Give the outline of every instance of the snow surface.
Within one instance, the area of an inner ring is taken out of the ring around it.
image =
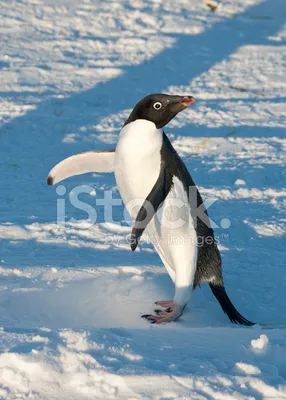
[[[1,167],[0,206],[0,399],[220,399],[286,399],[286,305],[285,242],[286,222],[285,145],[286,47],[285,0],[221,0],[215,14],[201,0],[131,0],[119,1],[82,0],[0,0],[1,23],[0,82],[0,163]],[[82,196],[91,204],[103,197],[105,189],[112,189],[115,197],[119,198],[113,174],[90,174],[66,180],[66,196],[58,196],[55,189],[46,185],[46,177],[50,169],[64,158],[82,151],[114,147],[121,126],[129,111],[140,98],[151,92],[190,94],[197,98],[196,103],[173,120],[166,130],[190,170],[204,197],[217,200],[209,209],[210,216],[218,226],[216,233],[222,253],[226,287],[231,298],[243,316],[260,323],[274,322],[271,326],[247,328],[232,325],[222,312],[207,286],[196,291],[186,313],[178,322],[162,326],[149,325],[140,314],[153,311],[153,301],[171,298],[174,293],[172,283],[153,248],[146,244],[133,254],[126,239],[130,226],[123,224],[122,206],[115,210],[114,221],[103,221],[103,210],[98,206],[98,224],[91,227],[85,213],[73,207],[68,201],[69,191],[79,184],[89,185],[91,194]],[[59,197],[66,200],[67,226],[57,226],[56,202]]]

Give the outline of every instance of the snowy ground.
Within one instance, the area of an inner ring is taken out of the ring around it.
[[[223,0],[214,14],[200,0],[134,0],[130,1],[70,0],[0,0],[0,123],[0,245],[0,399],[218,399],[286,399],[286,329],[286,275],[285,271],[286,195],[285,167],[286,83],[286,49],[285,0]],[[99,223],[87,230],[86,214],[72,207],[68,200],[69,191],[79,184],[91,185],[95,191],[83,197],[91,204],[103,197],[104,189],[112,189],[118,198],[113,175],[86,175],[66,180],[66,228],[57,228],[56,189],[46,186],[46,176],[51,167],[65,157],[81,151],[114,147],[122,123],[135,103],[151,91],[193,95],[197,100],[194,106],[178,116],[166,130],[190,170],[204,197],[218,199],[208,212],[218,226],[216,232],[222,252],[226,286],[232,300],[244,316],[259,323],[276,322],[276,329],[246,328],[231,325],[207,287],[197,290],[187,311],[180,321],[164,326],[148,325],[139,315],[153,310],[152,301],[171,297],[173,289],[170,279],[151,245],[142,246],[133,254],[124,239],[130,228],[121,225],[122,209],[115,211],[116,223],[103,222],[102,210],[98,207]],[[228,230],[219,227],[223,218],[232,221]]]

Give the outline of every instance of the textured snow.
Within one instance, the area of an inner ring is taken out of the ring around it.
[[[264,350],[265,350],[269,342],[268,337],[264,334],[262,334],[258,339],[254,339],[251,341],[251,345],[253,349]]]
[[[225,399],[286,399],[286,276],[285,272],[286,194],[285,173],[286,79],[285,0],[221,0],[214,14],[201,0],[133,0],[119,1],[82,0],[0,0],[1,19],[0,86],[0,352],[0,399],[156,399]],[[162,326],[149,325],[140,315],[154,310],[154,301],[172,298],[173,286],[154,249],[147,242],[132,254],[126,237],[130,231],[130,221],[124,223],[122,206],[114,208],[113,220],[103,221],[103,208],[97,207],[98,221],[94,226],[84,212],[73,207],[69,200],[69,192],[79,184],[86,185],[88,192],[82,197],[91,205],[104,196],[104,190],[111,190],[115,198],[119,198],[113,174],[90,174],[72,178],[64,182],[66,193],[61,195],[46,185],[47,174],[56,163],[75,153],[114,147],[122,124],[136,102],[151,91],[193,95],[197,102],[172,121],[166,131],[191,172],[205,199],[217,199],[208,212],[217,226],[215,233],[222,253],[226,288],[235,305],[245,317],[264,325],[245,328],[230,324],[206,285],[196,291],[181,321]],[[57,201],[65,200],[66,225],[57,225]]]

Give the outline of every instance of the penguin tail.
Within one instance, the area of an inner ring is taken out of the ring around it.
[[[250,326],[254,325],[254,323],[248,320],[241,315],[236,309],[229,298],[222,283],[218,284],[217,284],[213,282],[209,282],[209,286],[210,286],[212,292],[218,301],[221,307],[224,312],[228,317],[232,323],[241,324],[241,325]]]

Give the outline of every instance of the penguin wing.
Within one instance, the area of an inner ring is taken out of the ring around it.
[[[166,198],[171,188],[171,185],[167,185],[167,181],[166,177],[167,173],[165,164],[162,160],[159,176],[156,182],[151,191],[147,197],[144,201],[137,215],[134,225],[132,229],[131,238],[131,248],[133,252],[137,248],[138,242],[144,231],[146,227],[152,219],[155,214],[159,208]]]
[[[62,161],[55,166],[50,172],[48,176],[47,181],[48,185],[53,185],[69,177],[76,175],[84,174],[90,172],[114,172],[114,167],[115,149],[110,150],[92,151],[80,153],[67,158]]]

